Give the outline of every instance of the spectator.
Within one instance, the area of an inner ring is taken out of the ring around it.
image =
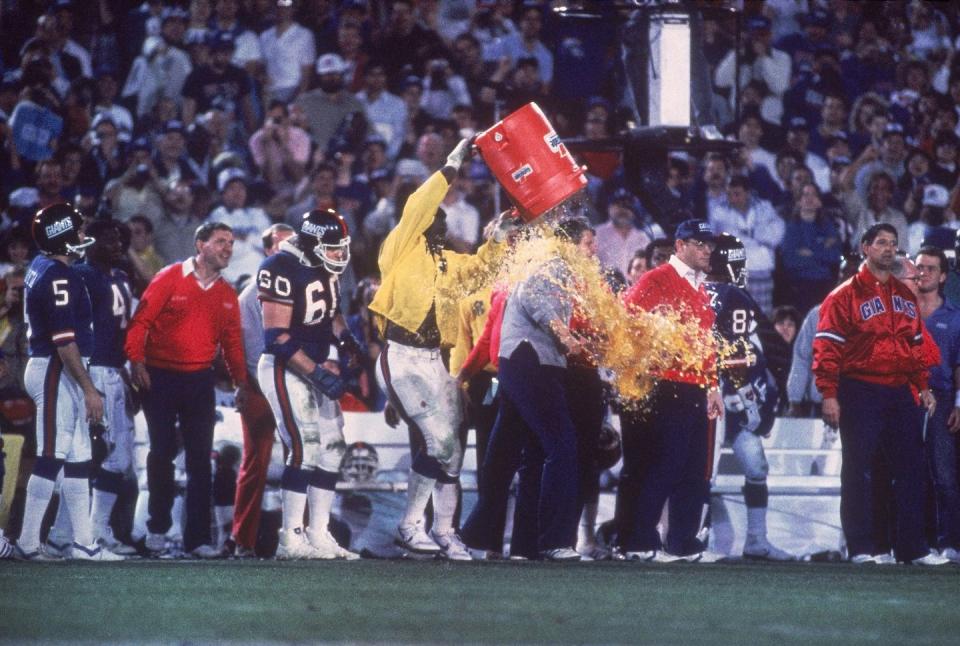
[[[194,232],[201,221],[192,212],[194,198],[190,181],[181,179],[171,183],[164,199],[165,208],[162,215],[155,225],[155,248],[158,255],[168,263],[184,261],[193,253]]]
[[[53,74],[53,67],[48,59],[39,53],[32,55],[26,51],[23,56],[22,73],[20,80],[23,89],[11,115],[9,124],[14,151],[20,157],[33,162],[49,159],[53,155],[55,144],[65,126],[61,114],[61,101],[52,88]]]
[[[771,20],[764,15],[755,15],[746,19],[747,36],[739,60],[738,84],[741,89],[752,80],[762,80],[774,101],[773,113],[780,116],[783,111],[782,96],[789,86],[791,75],[791,59],[789,54],[772,46]],[[716,87],[728,90],[734,87],[736,52],[731,49],[717,67],[714,76]],[[729,90],[730,106],[735,106],[737,93]]]
[[[356,93],[363,88],[367,64],[369,60],[369,47],[365,46],[364,40],[363,29],[360,23],[342,17],[336,33],[336,51],[326,53],[336,53],[344,60],[346,68],[344,75],[346,86],[349,92]]]
[[[830,140],[839,134],[846,138],[845,128],[848,120],[847,109],[847,99],[842,93],[833,93],[824,97],[823,103],[820,114],[820,123],[811,134],[809,147],[811,152],[822,157],[826,158]],[[846,150],[847,155],[851,154]]]
[[[194,123],[196,116],[216,108],[226,113],[235,114],[242,118],[242,124],[248,134],[255,130],[255,119],[251,93],[251,81],[249,75],[242,69],[231,63],[235,46],[233,38],[229,32],[221,32],[212,37],[210,45],[211,54],[209,63],[195,67],[186,79],[183,90],[182,116],[184,122],[189,125]],[[236,0],[219,0],[218,3],[235,4]]]
[[[292,0],[276,0],[277,20],[275,25],[259,35],[259,42],[266,68],[267,84],[266,88],[272,100],[289,103],[309,89],[313,65],[316,58],[316,49],[313,33],[294,20],[297,3]]]
[[[98,115],[92,122],[91,131],[85,139],[89,146],[78,180],[79,185],[94,187],[98,192],[102,191],[109,181],[120,176],[124,170],[125,152],[121,144],[117,124],[107,115]]]
[[[232,53],[231,63],[244,70],[254,78],[258,78],[263,68],[263,56],[260,46],[260,42],[255,33],[242,25],[238,19],[239,7],[239,0],[215,0],[213,16],[209,24],[210,28],[214,34],[220,34],[229,36],[229,40],[235,43]]]
[[[27,326],[24,316],[24,279],[27,267],[19,266],[2,273],[3,295],[0,305],[0,349],[6,369],[6,374],[0,376],[0,396],[5,400],[23,397],[27,397],[23,381],[24,372],[29,355],[28,350]]]
[[[36,165],[36,181],[37,199],[36,204],[38,209],[44,208],[50,205],[64,201],[63,182],[62,165],[51,158]]]
[[[836,228],[830,218],[825,216],[819,191],[814,183],[807,183],[801,187],[801,195],[786,225],[781,250],[781,254],[789,297],[788,302],[803,314],[820,302],[833,288],[841,257],[841,242]]]
[[[229,264],[232,247],[232,235],[228,226],[220,222],[198,226],[196,237],[196,255],[184,262],[171,265],[149,285],[128,328],[125,349],[131,363],[133,381],[141,391],[150,440],[150,452],[147,459],[150,516],[145,547],[153,553],[163,552],[166,546],[165,535],[172,523],[171,512],[174,496],[173,461],[176,456],[179,436],[186,454],[187,487],[184,550],[199,558],[217,558],[222,553],[211,545],[211,454],[215,419],[214,379],[211,367],[217,348],[221,347],[231,376],[238,385],[238,401],[242,410],[248,385],[242,342],[242,334],[237,296],[232,287],[221,279],[220,273]]]
[[[220,172],[217,179],[217,187],[221,197],[221,203],[211,212],[206,221],[209,224],[221,223],[230,227],[232,238],[232,253],[230,265],[221,270],[222,277],[231,284],[236,285],[243,276],[254,277],[264,256],[260,233],[270,226],[270,220],[261,208],[247,205],[248,199],[248,178],[242,170],[229,168]]]
[[[456,177],[441,203],[441,208],[446,212],[447,232],[447,241],[451,249],[459,253],[470,253],[475,250],[479,242],[480,234],[480,221],[477,209],[464,200],[470,191],[470,181],[464,174],[462,170]]]
[[[540,39],[543,20],[543,10],[538,6],[526,5],[521,9],[519,21],[519,31],[507,34],[500,39],[496,46],[496,54],[490,56],[495,59],[506,57],[516,65],[521,59],[532,57],[536,59],[537,63],[538,79],[545,90],[549,89],[553,79],[553,54]]]
[[[103,115],[109,118],[117,128],[124,139],[130,137],[134,129],[133,117],[128,109],[116,102],[119,90],[116,71],[109,68],[100,68],[96,74],[96,88],[93,115]]]
[[[403,79],[403,70],[407,69],[418,75],[425,74],[427,61],[446,54],[446,47],[438,34],[433,30],[418,23],[416,17],[412,0],[392,0],[389,4],[390,9],[388,21],[374,47],[375,56],[387,65],[388,77],[392,79]]]
[[[436,119],[450,119],[455,105],[470,105],[471,98],[464,79],[456,73],[446,58],[437,58],[428,63],[424,81],[424,89],[421,103],[427,113]]]
[[[179,106],[182,102],[182,93],[186,80],[193,69],[190,57],[180,44],[174,42],[167,36],[174,23],[184,23],[180,12],[171,11],[163,19],[163,37],[152,36],[146,39],[141,54],[134,60],[120,95],[125,99],[135,99],[135,112],[138,119],[150,113],[161,98],[169,99]]]
[[[31,247],[32,239],[30,234],[23,226],[13,226],[5,231],[0,239],[0,276],[4,276],[13,270],[26,268],[31,258]]]
[[[305,184],[301,183],[306,188],[310,190],[309,194],[302,194],[306,191],[298,191],[295,196],[296,203],[286,211],[285,221],[293,227],[297,224],[303,213],[315,209],[333,209],[339,212],[338,201],[335,194],[337,169],[332,164],[324,163],[314,168],[309,178],[309,182]]]
[[[147,284],[152,280],[156,273],[166,265],[165,260],[157,252],[154,246],[154,226],[150,219],[142,215],[136,214],[128,222],[130,234],[130,244],[127,253],[134,272],[131,278],[136,292],[140,293]]]
[[[931,183],[930,171],[931,161],[927,153],[917,147],[908,152],[905,163],[906,172],[898,179],[894,199],[894,203],[902,206],[905,214],[911,222],[916,220],[919,214],[919,207],[925,185]]]
[[[626,276],[627,286],[633,285],[641,275],[649,270],[645,254],[646,248],[643,249],[638,249],[630,260]]]
[[[380,61],[372,61],[366,66],[364,90],[356,94],[357,98],[364,106],[367,119],[374,130],[387,144],[387,154],[390,159],[395,159],[404,140],[407,117],[406,105],[402,99],[387,90],[387,77],[385,64]]]
[[[619,189],[613,196],[607,209],[608,221],[596,227],[597,258],[603,267],[619,271],[625,275],[629,275],[629,266],[637,251],[646,248],[651,241],[651,236],[636,227],[637,216],[634,196],[625,189]]]
[[[921,247],[933,244],[941,248],[951,248],[952,244],[956,237],[956,231],[959,227],[955,215],[948,209],[949,201],[949,191],[943,186],[936,184],[929,184],[923,188],[921,200],[920,219],[908,226],[908,239],[905,245],[908,255],[914,256],[919,252]],[[934,241],[940,239],[947,244],[938,244]]]
[[[284,103],[274,100],[270,105],[264,124],[250,139],[249,146],[252,158],[263,177],[275,190],[292,190],[304,176],[310,153],[310,136],[302,129],[291,124],[287,107]]]
[[[799,310],[791,305],[786,305],[775,308],[771,317],[774,328],[791,350],[801,323]]]
[[[310,91],[297,98],[296,104],[302,108],[309,127],[311,137],[320,152],[326,152],[334,136],[348,117],[354,113],[363,112],[364,106],[359,100],[347,91],[344,78],[347,68],[345,62],[338,54],[323,54],[317,61],[316,70],[318,77],[318,88]]]
[[[784,237],[785,225],[769,203],[752,195],[749,183],[744,177],[735,177],[730,180],[727,190],[727,205],[718,207],[711,215],[710,222],[715,230],[729,233],[738,237],[744,245],[747,256],[748,278],[747,290],[764,313],[771,313],[773,305],[773,271],[775,267],[775,254]]]
[[[867,196],[865,202],[855,194],[851,195],[850,206],[850,213],[854,223],[855,239],[859,239],[862,234],[873,225],[879,223],[889,223],[898,231],[898,240],[908,241],[908,225],[904,214],[893,206],[894,182],[893,178],[887,173],[880,171],[871,176],[866,187]],[[847,168],[847,178],[851,169]]]
[[[958,166],[958,150],[960,150],[960,138],[954,131],[947,131],[938,135],[934,142],[934,153],[935,157],[934,164],[931,170],[931,181],[949,187],[954,186],[960,176],[960,166]]]
[[[706,219],[712,219],[715,213],[727,206],[727,185],[729,178],[729,163],[722,155],[712,154],[707,157],[704,167],[701,185],[697,187],[697,195],[695,199],[695,212],[704,214]]]
[[[159,220],[163,211],[163,196],[166,191],[166,187],[158,175],[150,155],[150,144],[143,138],[133,141],[128,156],[127,167],[123,174],[108,183],[104,189],[103,197],[109,203],[113,217],[122,222],[129,220],[134,214],[144,215],[154,222]]]
[[[825,159],[809,150],[810,134],[809,122],[803,117],[794,117],[789,120],[787,131],[787,148],[793,151],[799,155],[803,165],[810,169],[814,176],[815,181],[822,192],[829,191],[829,168]]]
[[[853,183],[858,193],[863,197],[867,196],[869,179],[880,170],[888,175],[895,181],[899,179],[905,171],[904,164],[907,152],[903,127],[896,123],[890,123],[885,127],[880,147],[868,146],[847,170],[847,175],[845,181]]]

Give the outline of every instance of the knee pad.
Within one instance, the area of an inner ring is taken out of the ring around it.
[[[83,462],[65,462],[63,466],[63,473],[65,478],[89,479],[92,470],[91,467],[92,465],[90,461],[85,461]]]
[[[64,459],[55,458],[44,456],[39,456],[35,463],[32,472],[33,475],[53,481],[55,482],[64,464]]]
[[[303,469],[288,466],[284,468],[281,480],[281,489],[302,493],[306,493],[309,483],[309,472]]]
[[[335,492],[336,484],[339,478],[339,472],[326,470],[322,468],[318,468],[309,473],[309,485],[316,488]]]

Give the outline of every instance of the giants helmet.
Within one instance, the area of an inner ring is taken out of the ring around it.
[[[343,479],[350,482],[369,482],[373,480],[379,465],[379,459],[376,449],[370,444],[359,441],[348,446],[343,456],[340,468]]]
[[[32,224],[32,233],[34,240],[41,252],[47,255],[72,255],[78,257],[83,257],[85,249],[94,243],[95,239],[89,236],[81,241],[82,216],[73,206],[67,203],[59,203],[41,209],[35,214]]]
[[[746,256],[744,245],[735,235],[724,232],[717,236],[715,248],[711,254],[710,263],[711,267],[710,273],[714,275],[720,275],[728,277],[732,283],[741,288],[745,288],[747,283]]]
[[[322,265],[331,273],[340,274],[345,270],[350,258],[350,238],[347,225],[342,216],[332,209],[313,209],[303,215],[297,230],[295,245],[303,254],[302,260],[311,267]],[[343,252],[342,259],[335,258],[329,254],[338,250]]]

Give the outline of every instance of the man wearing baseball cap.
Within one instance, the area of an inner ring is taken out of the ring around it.
[[[668,262],[643,274],[622,298],[630,312],[675,312],[686,322],[697,322],[698,333],[691,343],[697,354],[697,365],[679,360],[658,374],[659,382],[640,412],[623,414],[623,467],[617,505],[617,517],[621,548],[629,560],[663,562],[703,560],[706,546],[698,537],[704,506],[708,499],[713,440],[714,420],[722,415],[723,403],[719,392],[716,349],[711,330],[715,319],[703,281],[710,268],[710,257],[716,243],[716,235],[707,220],[685,220],[677,227],[673,253]],[[667,498],[671,500],[669,529],[666,545],[662,544],[656,527]]]
[[[212,108],[218,108],[228,113],[240,112],[247,133],[253,133],[256,129],[256,125],[250,89],[252,85],[249,75],[242,69],[231,63],[235,48],[235,42],[233,34],[229,32],[213,32],[208,41],[211,52],[209,63],[196,68],[190,74],[184,82],[182,111],[183,121],[187,125],[192,124],[196,115],[205,113]]]
[[[326,151],[333,137],[344,120],[354,112],[364,113],[364,104],[346,89],[345,75],[350,70],[347,63],[340,55],[333,53],[321,55],[316,64],[317,88],[299,96],[296,103],[304,112],[311,137],[320,149]]]

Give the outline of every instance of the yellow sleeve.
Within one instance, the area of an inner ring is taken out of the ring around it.
[[[441,172],[437,171],[429,178],[409,197],[400,220],[396,227],[388,234],[381,248],[378,263],[383,278],[392,271],[395,265],[417,242],[419,238],[429,227],[449,187],[447,181]]]

